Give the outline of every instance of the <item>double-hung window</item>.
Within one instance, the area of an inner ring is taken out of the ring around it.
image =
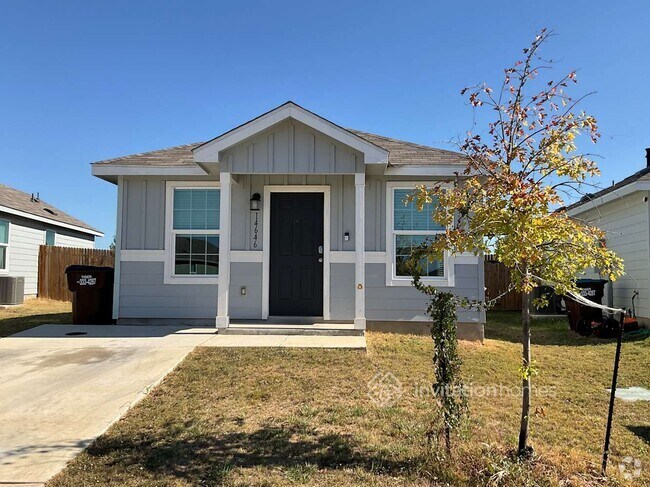
[[[7,271],[7,267],[9,238],[9,222],[5,220],[0,220],[0,272]]]
[[[166,283],[216,283],[219,275],[220,191],[213,182],[209,185],[193,182],[179,182],[177,183],[168,183],[167,194],[168,228],[166,270]]]
[[[445,228],[432,219],[432,215],[436,208],[437,201],[426,204],[422,211],[418,211],[416,204],[412,202],[407,202],[408,195],[414,193],[416,183],[409,183],[387,182],[387,237],[386,244],[388,261],[387,266],[387,285],[411,285],[412,278],[407,269],[407,263],[411,256],[412,251],[427,241],[431,242],[436,239],[438,235],[445,233]],[[430,261],[424,257],[420,263],[423,281],[444,286],[453,286],[453,262],[449,255],[445,255],[442,259]]]

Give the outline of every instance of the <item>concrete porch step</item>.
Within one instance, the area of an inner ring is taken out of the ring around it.
[[[353,324],[328,324],[322,323],[302,325],[294,324],[254,324],[231,324],[228,328],[218,330],[218,334],[223,335],[279,335],[302,336],[364,336],[364,330],[354,329]]]

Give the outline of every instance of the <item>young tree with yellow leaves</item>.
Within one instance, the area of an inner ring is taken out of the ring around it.
[[[577,83],[575,71],[556,81],[543,79],[539,74],[552,66],[539,56],[539,50],[550,34],[543,29],[524,53],[524,59],[504,71],[504,78],[497,92],[483,84],[464,89],[461,94],[467,94],[473,108],[490,110],[494,118],[488,125],[485,135],[471,132],[460,146],[468,161],[466,170],[455,179],[452,189],[439,186],[418,188],[413,197],[420,210],[435,197],[440,202],[432,218],[447,228],[446,234],[428,244],[427,253],[432,259],[446,252],[456,254],[464,252],[491,253],[511,271],[512,288],[523,292],[522,315],[522,407],[518,451],[523,457],[533,452],[527,441],[530,409],[531,376],[534,371],[530,343],[530,322],[531,292],[540,284],[551,284],[558,294],[577,291],[575,279],[588,268],[595,267],[613,280],[622,274],[622,261],[604,245],[603,231],[570,217],[561,209],[565,198],[577,195],[587,178],[600,174],[596,164],[588,155],[578,151],[576,142],[581,135],[596,143],[600,135],[595,118],[575,108],[582,99],[570,97],[568,87]]]

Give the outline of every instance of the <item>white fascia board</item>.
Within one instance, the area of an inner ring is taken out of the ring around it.
[[[288,118],[292,118],[364,154],[364,163],[369,164],[377,164],[386,163],[388,159],[388,151],[366,141],[360,137],[292,103],[288,103],[217,138],[193,150],[194,160],[198,163],[218,163],[218,153],[255,135]]]
[[[36,215],[4,206],[0,206],[0,212],[1,212],[18,216],[31,220],[47,223],[52,225],[77,231],[81,233],[92,235],[99,237],[103,237],[104,233],[70,224],[64,223],[59,221]]]
[[[462,176],[466,167],[462,165],[450,164],[434,164],[436,165],[416,166],[387,166],[384,172],[385,175],[390,176],[443,176],[456,177],[457,174]]]
[[[650,191],[650,182],[641,181],[636,181],[604,195],[600,197],[596,197],[590,200],[584,202],[568,211],[567,212],[568,215],[573,217],[594,209],[603,204],[622,198],[627,195],[639,191]]]
[[[206,175],[205,171],[197,165],[193,166],[156,166],[134,165],[117,165],[107,164],[105,165],[92,165],[92,175],[99,177],[110,176],[199,176]]]

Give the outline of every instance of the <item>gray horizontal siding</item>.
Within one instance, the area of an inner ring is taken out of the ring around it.
[[[428,321],[426,314],[427,298],[411,286],[386,286],[385,264],[366,264],[366,316],[368,320],[399,321]],[[440,288],[446,290],[452,291],[458,296],[473,299],[479,298],[479,271],[477,265],[469,264],[456,264],[455,268],[456,284],[455,288]],[[482,314],[476,310],[458,309],[458,320],[462,322],[469,322],[482,321]]]
[[[585,211],[575,216],[587,221],[591,224],[597,226],[605,232],[607,246],[623,259],[626,274],[614,282],[611,287],[612,295],[606,297],[605,301],[617,307],[631,307],[633,293],[638,290],[639,296],[635,303],[638,316],[650,321],[650,203],[644,200],[650,193],[643,191],[637,191],[598,206],[585,205]],[[597,277],[598,273],[592,269],[587,273],[587,277]],[[605,291],[609,294],[609,285]]]
[[[126,261],[121,264],[120,318],[146,318],[211,319],[216,317],[217,285],[163,285],[163,262],[136,262]],[[369,320],[388,321],[428,321],[425,314],[427,299],[412,287],[385,286],[385,264],[366,264],[366,315]],[[232,319],[260,319],[262,298],[261,277],[262,263],[241,263],[233,262],[231,270],[230,301],[230,315]],[[331,320],[354,320],[354,266],[350,264],[331,264],[330,297]],[[453,290],[457,295],[473,299],[480,297],[478,286],[479,270],[477,265],[461,264],[455,266],[457,287]],[[481,314],[473,310],[459,310],[459,322],[482,321]],[[246,296],[241,294],[241,287],[246,287]]]
[[[119,318],[166,318],[189,319],[215,319],[217,310],[217,285],[175,285],[164,284],[164,271],[162,262],[140,262],[122,261],[120,268],[120,285]]]
[[[36,296],[38,289],[38,258],[40,245],[45,244],[45,238],[46,230],[56,231],[55,245],[60,246],[90,248],[94,248],[94,236],[55,226],[42,222],[36,221],[10,214],[0,213],[0,219],[7,220],[10,224],[7,269],[10,276],[25,277],[25,296]]]
[[[84,248],[88,248],[90,249],[95,247],[94,237],[89,235],[85,236],[74,235],[57,231],[55,239],[55,245],[65,247]]]
[[[39,246],[45,243],[45,233],[44,229],[35,227],[26,222],[19,223],[14,220],[10,224],[7,267],[10,276],[20,277],[21,276],[25,278],[25,295],[32,296],[37,294]],[[0,215],[0,218],[5,219],[4,215]]]
[[[249,263],[231,262],[231,277],[229,307],[229,312],[232,319],[261,319],[262,315],[262,263]],[[242,287],[246,287],[246,295],[241,294]]]
[[[330,264],[330,319],[335,320],[353,320],[355,316],[355,266],[352,264]]]

